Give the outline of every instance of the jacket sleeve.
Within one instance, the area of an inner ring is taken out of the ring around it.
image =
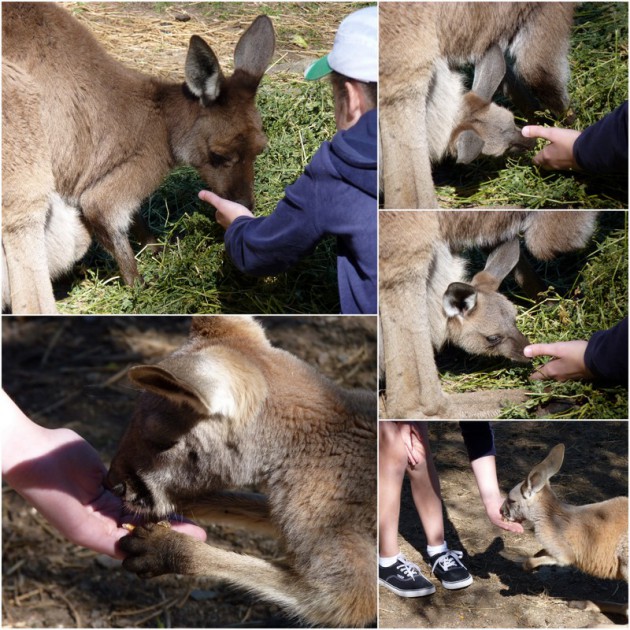
[[[590,126],[582,132],[575,142],[573,149],[575,159],[581,168],[589,172],[602,174],[613,173],[627,173],[628,167],[628,110],[627,101],[596,123]]]
[[[225,234],[225,244],[228,254],[238,269],[242,272],[257,276],[274,275],[284,271],[312,252],[319,241],[325,234],[318,221],[318,189],[316,171],[312,164],[316,161],[317,154],[297,181],[286,189],[285,196],[269,216],[256,218],[240,217],[230,225]]]
[[[584,358],[586,366],[591,372],[601,379],[611,382],[626,385],[628,384],[628,319],[624,318],[620,323],[610,329],[596,332],[588,342]]]
[[[490,423],[486,421],[461,421],[459,424],[470,461],[489,455],[496,455],[493,432]]]

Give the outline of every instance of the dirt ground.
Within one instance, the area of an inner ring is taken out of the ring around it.
[[[445,510],[446,537],[450,548],[464,550],[464,561],[475,579],[471,587],[458,591],[447,591],[431,576],[437,588],[436,593],[426,598],[402,599],[383,587],[379,589],[379,627],[505,628],[586,627],[623,621],[597,613],[569,609],[563,599],[593,599],[628,602],[627,583],[593,579],[574,569],[546,566],[531,574],[524,573],[518,565],[505,557],[532,554],[540,550],[531,531],[516,535],[496,528],[488,522],[480,500],[457,423],[430,422],[431,444],[440,478]],[[562,499],[572,504],[583,504],[628,494],[628,422],[590,422],[498,421],[493,424],[497,449],[498,478],[504,493],[523,479],[532,466],[542,461],[551,447],[560,442],[566,445],[564,466],[552,480],[552,486]],[[430,569],[423,558],[426,542],[406,483],[404,487],[399,537],[402,551],[429,576]]]
[[[13,491],[4,486],[2,530],[3,558],[2,626],[18,628],[51,627],[295,627],[275,606],[262,603],[211,579],[164,576],[146,581],[124,571],[117,562],[66,542]],[[107,466],[129,419],[137,395],[125,378],[126,369],[131,365],[159,360],[185,339],[191,318],[181,317],[3,317],[3,387],[30,417],[48,427],[71,427],[97,448]],[[261,317],[273,344],[289,350],[340,384],[374,390],[376,383],[376,322],[374,317]],[[208,528],[208,541],[231,549],[268,558],[277,558],[279,551],[275,542],[212,526]]]

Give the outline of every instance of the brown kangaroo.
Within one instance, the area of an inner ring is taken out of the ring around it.
[[[545,565],[574,566],[588,574],[599,578],[628,580],[628,498],[622,496],[600,502],[579,506],[570,505],[559,500],[549,485],[549,479],[559,471],[563,463],[565,448],[563,444],[557,444],[542,462],[533,467],[523,482],[516,485],[510,492],[501,509],[504,520],[520,522],[527,521],[533,523],[535,535],[543,549],[523,562],[523,569],[528,572]],[[618,604],[610,602],[595,602],[573,601],[571,607],[627,615],[627,604]]]
[[[271,346],[258,322],[246,317],[194,317],[189,342],[159,364],[132,368],[129,373],[131,381],[145,390],[109,471],[108,480],[114,492],[123,498],[130,510],[158,519],[174,511],[221,516],[219,520],[279,534],[287,553],[286,566],[214,547],[154,524],[136,528],[131,536],[121,539],[121,547],[128,555],[123,566],[145,578],[169,572],[213,576],[274,602],[310,624],[338,627],[365,626],[376,619],[376,393],[342,389],[290,354]],[[264,487],[268,499],[223,491],[254,484]]]
[[[90,233],[116,258],[123,279],[130,285],[140,276],[127,235],[143,199],[150,194],[177,163],[195,166],[209,187],[222,196],[253,207],[253,164],[266,143],[255,101],[256,90],[273,54],[275,38],[272,23],[266,16],[258,16],[235,47],[233,76],[225,77],[211,48],[198,35],[191,38],[185,65],[185,82],[168,83],[129,69],[106,54],[92,34],[59,5],[43,3],[3,3],[3,75],[9,67],[11,81],[3,81],[3,101],[10,111],[3,118],[3,240],[13,312],[36,313],[56,310],[50,277],[60,271],[53,266],[47,270],[47,259],[60,257],[47,251],[55,241],[46,236],[51,223],[64,221],[50,218],[53,213],[73,211],[76,230]],[[70,252],[77,237],[73,233],[65,247]],[[52,204],[57,197],[67,204]],[[19,177],[23,169],[32,177]]]
[[[458,105],[458,83],[448,72],[448,66],[469,62],[500,68],[495,62],[507,52],[514,60],[513,68],[508,67],[506,75],[511,97],[528,112],[541,104],[560,114],[569,103],[566,87],[569,74],[567,55],[574,5],[563,2],[386,2],[380,8],[380,65],[379,106],[382,149],[384,198],[386,209],[438,208],[431,175],[431,138],[436,132],[447,138],[456,129],[458,116],[470,122],[472,116]],[[473,157],[480,152],[497,155],[468,132],[461,141],[467,145],[460,155]],[[475,106],[490,120],[500,109],[491,110],[486,106],[498,84],[476,77],[474,81],[492,92]],[[512,136],[514,125],[503,109],[501,124]],[[433,120],[454,109],[438,128]],[[499,133],[502,147],[509,147]],[[498,71],[500,83],[504,73]]]

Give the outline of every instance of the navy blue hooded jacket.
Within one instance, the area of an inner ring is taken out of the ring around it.
[[[610,329],[596,332],[588,342],[584,358],[585,365],[595,376],[610,382],[628,386],[628,319],[627,317]]]
[[[256,218],[238,217],[225,232],[225,247],[232,261],[243,272],[258,276],[273,275],[285,270],[313,251],[318,242],[327,235],[337,236],[337,267],[341,313],[377,313],[377,110],[367,111],[350,129],[337,132],[331,142],[324,142],[297,181],[285,189],[285,196],[270,216]]]
[[[616,173],[622,173],[627,174],[628,168],[628,106],[627,101],[612,112],[583,131],[574,143],[573,151],[575,160],[581,168],[588,172],[601,174]]]

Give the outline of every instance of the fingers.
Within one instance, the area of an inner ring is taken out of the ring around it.
[[[548,140],[553,140],[554,133],[555,129],[554,127],[546,127],[535,125],[529,125],[522,128],[521,132],[524,137],[531,138],[542,138]]]
[[[531,344],[525,347],[523,351],[523,355],[530,358],[540,356],[557,356],[559,348],[558,345],[560,344],[552,343],[547,344]]]
[[[206,190],[201,190],[198,194],[199,199],[216,207],[217,203],[222,203],[220,202],[224,200],[216,194],[210,191]]]

